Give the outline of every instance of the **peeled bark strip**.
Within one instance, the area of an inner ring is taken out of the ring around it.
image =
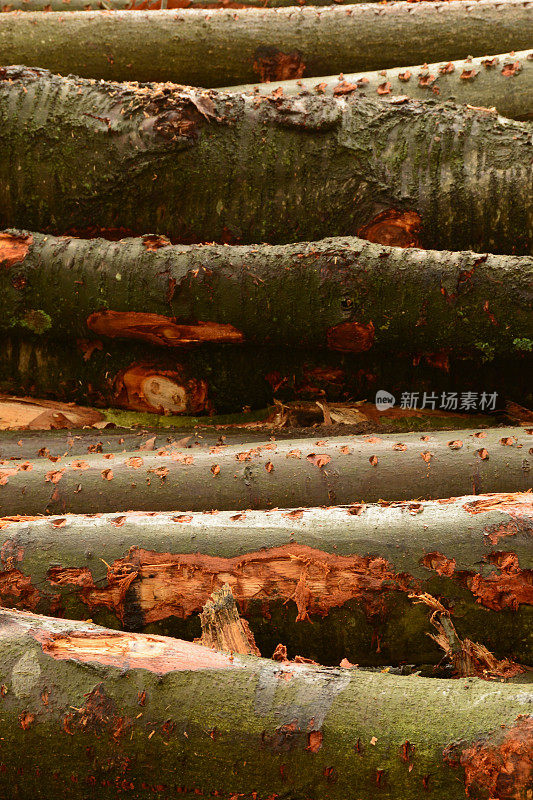
[[[531,429],[502,428],[495,430],[462,432],[460,440],[449,431],[398,436],[340,437],[328,441],[290,440],[260,444],[245,449],[237,445],[229,445],[193,454],[172,447],[140,457],[126,453],[88,456],[81,468],[77,459],[66,459],[50,464],[42,460],[29,461],[22,465],[8,462],[0,468],[0,512],[4,515],[20,514],[95,513],[127,508],[131,510],[194,510],[290,507],[419,498],[432,498],[484,492],[526,491],[531,487]]]
[[[451,614],[436,598],[427,594],[421,594],[416,596],[410,595],[415,602],[425,603],[431,610],[431,623],[438,633],[430,635],[443,650],[446,657],[453,666],[455,675],[459,677],[482,677],[488,680],[500,679],[507,680],[525,672],[525,668],[519,664],[507,658],[498,661],[492,653],[484,646],[467,638],[463,640],[459,637],[451,619]]]
[[[153,236],[116,241],[54,237],[17,230],[0,232],[0,329],[66,339],[77,337],[87,350],[83,357],[90,362],[114,340],[132,339],[177,352],[207,344],[244,343],[321,347],[336,351],[358,353],[376,350],[430,353],[441,350],[485,357],[523,353],[533,341],[533,257],[412,249],[420,238],[402,216],[385,216],[361,232],[373,241],[356,238],[332,238],[306,243],[249,246],[207,245],[175,245]],[[198,386],[193,405],[202,405]]]
[[[296,95],[305,92],[334,96],[378,97],[385,100],[400,96],[406,96],[422,100],[433,99],[442,102],[449,100],[458,103],[497,109],[503,116],[515,119],[527,119],[533,117],[533,50],[519,52],[429,64],[417,65],[377,71],[336,75],[320,78],[312,77],[231,87],[232,91],[252,91],[266,95],[283,88],[283,97]]]
[[[530,634],[533,611],[533,495],[528,493],[472,496],[428,502],[408,501],[387,506],[355,504],[343,507],[214,513],[144,513],[118,512],[87,517],[67,515],[42,518],[13,516],[0,518],[0,605],[48,614],[93,620],[111,627],[191,638],[199,634],[198,616],[212,593],[227,584],[263,655],[271,655],[281,640],[292,654],[304,655],[324,663],[337,664],[345,657],[351,662],[366,665],[397,663],[426,664],[438,662],[443,654],[428,634],[433,631],[427,610],[411,602],[411,594],[433,593],[449,610],[460,637],[474,640],[499,656],[533,665],[533,650]],[[81,475],[89,459],[80,459],[76,463]],[[131,462],[144,460],[145,454],[138,452]]]
[[[529,253],[533,218],[530,185],[533,168],[530,156],[531,129],[524,123],[506,120],[489,111],[408,101],[395,105],[372,100],[320,97],[266,99],[176,87],[103,84],[14,67],[6,68],[0,86],[0,225],[17,225],[36,230],[84,230],[89,218],[99,229],[122,228],[144,235],[148,231],[188,241],[280,242],[359,233],[363,238],[382,239],[383,229],[404,227],[409,246],[418,228],[425,246],[483,251]]]
[[[369,70],[447,59],[456,59],[530,47],[533,33],[532,3],[525,0],[480,0],[474,3],[450,2],[371,4],[326,8],[220,9],[216,14],[209,10],[162,11],[95,11],[10,14],[0,14],[0,48],[3,64],[25,64],[58,72],[108,80],[170,81],[182,84],[209,87],[328,74],[342,71]]]
[[[188,642],[161,637],[119,633],[88,624],[4,611],[0,615],[2,689],[0,728],[3,743],[0,785],[4,797],[34,798],[66,793],[75,800],[116,798],[117,786],[139,798],[217,795],[227,799],[237,793],[262,799],[289,794],[296,800],[341,800],[347,796],[373,797],[379,785],[391,800],[417,800],[426,793],[435,800],[461,800],[465,797],[525,800],[531,789],[531,755],[533,748],[533,717],[529,716],[533,694],[525,686],[395,676],[222,654]]]

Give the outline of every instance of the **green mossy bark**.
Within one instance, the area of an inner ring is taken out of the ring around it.
[[[343,800],[347,797],[374,798],[378,779],[388,800],[418,800],[423,793],[434,800],[462,800],[466,794],[464,768],[450,765],[478,741],[495,748],[515,730],[527,761],[531,719],[517,716],[529,713],[533,696],[526,686],[492,684],[478,680],[444,681],[293,664],[284,665],[250,656],[229,657],[177,640],[148,640],[119,634],[124,658],[109,665],[100,654],[89,657],[78,654],[72,640],[78,634],[77,642],[105,640],[113,646],[114,633],[93,625],[3,611],[1,615],[1,670],[6,691],[1,700],[0,732],[3,744],[0,784],[4,797],[48,798],[64,791],[74,800],[116,798],[117,785],[134,798],[210,795],[216,791],[226,800],[235,793],[264,800],[274,795],[302,800]],[[518,771],[508,780],[515,797],[526,797],[531,778]],[[158,667],[149,647],[164,651],[179,664]],[[50,655],[46,645],[71,647],[72,657],[61,661]],[[135,666],[145,646],[154,666],[143,669]],[[212,669],[193,664],[199,659],[218,664]],[[478,783],[469,782],[468,791],[478,792]]]
[[[8,67],[0,84],[0,223],[44,231],[84,230],[88,219],[99,228],[122,227],[141,235],[151,232],[189,241],[286,242],[355,233],[385,209],[409,210],[421,215],[425,246],[520,254],[530,252],[533,218],[530,185],[533,168],[530,157],[531,130],[526,123],[510,121],[486,111],[415,101],[397,105],[367,99],[354,102],[328,97],[287,98],[272,102],[249,96],[169,87],[106,84],[55,76],[43,71]]]
[[[367,72],[360,72],[316,78],[312,77],[228,87],[232,91],[248,91],[267,95],[281,86],[284,96],[291,96],[306,92],[337,96],[356,93],[359,97],[374,97],[405,96],[422,100],[436,99],[440,102],[450,101],[487,108],[495,107],[502,116],[515,119],[527,119],[533,117],[533,50],[463,59],[458,61],[434,63]]]
[[[1,515],[23,514],[92,513],[121,510],[192,510],[266,508],[340,504],[361,501],[395,500],[457,496],[469,493],[526,491],[532,487],[530,439],[525,428],[501,428],[484,431],[461,431],[462,447],[455,449],[449,444],[456,438],[451,431],[400,435],[406,450],[394,450],[399,434],[376,437],[337,437],[318,445],[308,440],[291,440],[248,448],[237,445],[226,445],[218,452],[183,453],[176,447],[166,453],[146,453],[141,463],[128,464],[130,453],[117,454],[112,460],[96,454],[87,457],[88,467],[80,470],[68,459],[52,463],[39,459],[16,471],[13,462],[2,466],[2,475],[6,480],[0,486],[0,511]],[[511,437],[512,447],[501,443]]]
[[[333,327],[351,321],[374,327],[373,339],[363,345],[376,353],[404,352],[416,355],[444,349],[485,362],[490,357],[521,354],[523,340],[533,340],[533,258],[390,247],[354,238],[338,238],[279,246],[170,245],[163,241],[153,250],[151,237],[112,242],[101,239],[58,238],[24,231],[8,231],[3,234],[5,243],[20,242],[21,257],[0,271],[0,329],[25,333],[36,314],[50,322],[36,331],[56,338],[95,337],[86,321],[95,312],[152,312],[190,324],[203,321],[231,324],[244,335],[245,341],[256,344],[333,347],[328,335]],[[352,346],[347,340],[345,347],[359,348],[355,333]],[[2,243],[0,239],[0,266],[2,262]]]
[[[429,592],[450,608],[460,636],[483,644],[498,657],[507,657],[524,664],[533,664],[532,608],[525,592],[533,564],[530,542],[533,534],[533,504],[523,495],[489,496],[486,511],[476,506],[484,498],[464,497],[451,502],[404,503],[387,507],[367,505],[355,516],[348,508],[308,509],[291,517],[282,511],[234,513],[175,515],[110,514],[2,522],[1,539],[0,604],[73,619],[86,619],[115,628],[190,638],[199,635],[198,615],[213,590],[228,582],[242,614],[248,621],[263,656],[271,656],[279,642],[287,646],[290,658],[298,654],[326,664],[339,664],[343,658],[361,665],[408,663],[425,664],[441,661],[442,652],[428,635],[432,630],[429,610],[409,600],[408,593]],[[340,578],[333,564],[322,582],[326,553],[338,557],[361,557],[351,576],[355,595],[329,603],[336,593],[348,591],[349,573]],[[492,557],[503,548],[515,555],[524,578],[522,591],[517,577],[515,593]],[[297,584],[303,574],[310,590],[308,619],[298,619]],[[475,577],[502,582],[500,593],[471,591]],[[425,557],[437,553],[452,565],[452,574],[441,576]],[[106,589],[133,572],[134,578],[125,592],[105,595]],[[288,566],[264,572],[270,550],[272,564],[295,561],[300,565],[287,580]],[[17,584],[8,582],[12,565],[22,576]],[[382,576],[376,560],[381,559],[390,577]],[[184,566],[193,553],[195,568]],[[95,591],[88,589],[91,577]]]
[[[213,87],[263,80],[388,68],[398,66],[522,49],[532,46],[533,22],[530,3],[519,0],[480,0],[474,3],[448,2],[374,4],[321,8],[263,8],[207,10],[127,11],[36,12],[19,15],[0,14],[0,48],[3,64],[24,64],[61,73],[110,80],[168,81],[196,86]]]

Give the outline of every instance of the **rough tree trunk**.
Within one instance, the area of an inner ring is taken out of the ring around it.
[[[391,357],[379,349],[360,355],[260,347],[199,348],[191,351],[168,350],[141,344],[115,343],[109,346],[106,340],[83,341],[79,344],[59,342],[44,336],[36,340],[5,337],[0,348],[0,391],[9,396],[26,396],[94,406],[111,411],[111,407],[147,415],[139,424],[150,424],[149,414],[195,417],[237,415],[245,409],[262,410],[278,402],[311,403],[316,400],[327,403],[374,402],[377,390],[386,390],[396,396],[399,406],[402,395],[416,387],[420,417],[431,415],[427,424],[434,428],[470,427],[491,424],[491,419],[482,412],[502,411],[507,400],[528,404],[532,388],[529,376],[533,363],[530,356],[486,361],[485,353],[466,359],[449,357],[445,351]],[[303,408],[302,421],[291,423],[296,426],[323,422],[323,414],[315,405],[310,415]],[[24,423],[9,414],[4,425],[4,407],[0,404],[0,428],[24,427]],[[465,392],[471,392],[476,401],[462,417],[454,412],[461,410],[460,400]],[[496,398],[488,408],[479,402],[483,392]],[[424,431],[424,421],[417,422],[413,411],[404,415]],[[455,410],[444,399],[453,392],[458,400]],[[433,412],[429,402],[422,410],[423,395],[433,398]],[[372,420],[379,421],[373,404],[370,409]],[[405,430],[400,419],[398,426],[390,430]],[[223,424],[223,420],[213,419],[211,424]],[[360,410],[367,416],[368,403]],[[363,417],[343,422],[365,421]],[[389,417],[399,410],[393,407]]]
[[[450,2],[371,4],[348,7],[222,10],[148,11],[97,11],[8,14],[0,15],[0,50],[3,64],[21,64],[46,68],[59,73],[112,80],[164,81],[207,87],[334,73],[376,69],[448,59],[456,59],[530,47],[533,34],[532,4],[526,0],[482,0],[474,3]]]
[[[201,8],[217,9],[222,8],[269,7],[300,6],[308,5],[313,6],[321,6],[332,5],[328,0],[264,0],[67,0],[23,0],[3,0],[3,4],[0,8],[0,12],[21,11],[53,11],[64,12],[68,11],[107,10],[139,10],[143,9],[154,10],[164,8],[168,9]],[[353,5],[367,2],[367,0],[333,0],[338,5]],[[468,0],[471,2],[479,0]],[[438,0],[428,0],[434,2]]]
[[[418,355],[443,349],[481,358],[524,352],[533,345],[533,258],[411,249],[420,239],[417,220],[400,215],[387,215],[363,232],[370,239],[404,245],[391,247],[355,238],[338,238],[279,246],[175,245],[155,236],[117,241],[59,238],[23,231],[4,231],[0,236],[0,328],[63,338],[135,339],[173,349],[209,343],[217,344],[251,342],[258,344],[313,346],[348,352],[403,351]]]
[[[290,440],[260,444],[246,449],[238,445],[229,445],[193,454],[173,446],[141,456],[127,453],[86,456],[80,467],[78,459],[64,459],[51,464],[42,459],[22,463],[8,462],[0,468],[0,512],[4,515],[20,514],[95,513],[128,508],[132,510],[195,510],[294,507],[301,505],[327,505],[367,501],[444,497],[483,492],[525,491],[531,487],[531,429],[501,428],[475,432],[462,431],[460,439],[450,431],[412,434],[359,437],[337,437],[328,441]]]
[[[2,690],[0,728],[3,747],[0,786],[3,796],[32,800],[66,794],[73,800],[106,800],[117,797],[117,789],[138,798],[215,795],[228,798],[237,794],[260,798],[288,796],[297,800],[343,800],[347,797],[374,797],[378,786],[390,800],[417,800],[426,794],[434,800],[464,800],[464,796],[525,799],[531,791],[531,754],[533,742],[532,692],[524,685],[404,677],[230,655],[175,639],[112,631],[88,624],[4,611],[0,615]]]
[[[271,655],[280,641],[294,654],[337,665],[344,658],[355,664],[434,663],[443,655],[428,633],[432,632],[427,609],[411,602],[408,594],[429,592],[450,608],[459,635],[481,643],[498,656],[506,656],[525,664],[533,664],[533,649],[530,633],[533,616],[533,561],[530,544],[533,533],[533,496],[529,493],[477,496],[423,503],[412,501],[385,506],[359,505],[332,508],[186,514],[122,513],[42,518],[0,518],[1,567],[0,604],[75,619],[89,618],[110,627],[192,638],[199,634],[198,615],[214,590],[228,583],[263,655]]]
[[[526,123],[506,120],[489,111],[408,101],[399,105],[371,100],[351,102],[343,98],[319,97],[266,99],[174,87],[105,84],[55,76],[43,71],[8,67],[0,84],[0,224],[48,231],[86,228],[88,218],[100,229],[121,226],[142,235],[151,232],[194,241],[239,239],[243,242],[310,240],[326,235],[366,234],[386,219],[402,217],[409,226],[420,221],[426,246],[519,253],[529,252],[533,219],[530,185],[533,166],[530,157],[531,132]]]
[[[449,100],[459,103],[489,108],[494,106],[502,116],[517,119],[530,119],[533,115],[533,50],[519,52],[429,64],[395,68],[385,70],[328,76],[320,78],[314,77],[230,87],[232,91],[252,91],[267,95],[282,87],[284,97],[307,92],[337,96],[347,96],[351,95],[376,97],[406,96],[422,100],[433,99],[443,102]]]

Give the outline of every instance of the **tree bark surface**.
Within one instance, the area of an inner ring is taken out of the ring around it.
[[[0,82],[0,223],[48,232],[83,232],[89,219],[98,229],[121,228],[143,235],[154,233],[185,241],[283,242],[349,234],[367,237],[387,220],[403,220],[408,228],[422,227],[424,246],[520,254],[530,252],[533,209],[530,188],[533,166],[530,156],[532,133],[527,123],[507,120],[490,111],[410,100],[400,103],[320,97],[265,99],[172,86],[98,83],[72,77],[53,76],[45,71],[10,67]]]
[[[278,412],[291,418],[271,422],[298,427],[341,422],[352,426],[350,433],[378,429],[397,431],[480,426],[486,427],[506,421],[500,417],[508,400],[531,405],[533,391],[528,377],[533,361],[529,355],[489,360],[485,352],[462,359],[443,351],[394,354],[376,348],[367,354],[335,353],[320,350],[261,347],[209,347],[187,350],[163,349],[138,343],[108,343],[104,340],[82,340],[75,344],[42,337],[36,339],[5,337],[0,350],[0,412],[0,429],[79,427],[94,424],[171,426],[218,425],[254,422],[274,416],[274,407],[278,402],[289,408]],[[93,406],[95,420],[76,424],[70,413],[57,418],[40,417],[40,401]],[[393,394],[397,405],[381,411],[375,407],[375,396],[381,389]],[[329,422],[317,402],[343,417]],[[402,398],[413,394],[413,408],[401,408]],[[368,422],[371,426],[353,430],[354,424]],[[24,407],[15,399],[21,397],[27,398]],[[126,412],[122,421],[120,408]]]
[[[0,785],[4,797],[47,798],[63,792],[74,800],[116,798],[117,786],[135,798],[213,795],[229,798],[237,793],[262,799],[289,793],[296,800],[343,800],[347,796],[371,798],[379,785],[391,800],[418,800],[427,793],[434,800],[461,800],[465,797],[526,798],[531,789],[532,694],[526,685],[494,683],[473,679],[452,681],[380,674],[224,654],[181,640],[112,631],[89,624],[3,611],[0,616],[2,690],[0,728],[3,743]]]
[[[395,500],[457,496],[469,493],[523,491],[531,489],[531,428],[501,428],[482,431],[462,431],[459,438],[449,431],[440,432],[376,436],[269,442],[248,447],[229,445],[193,454],[172,446],[140,457],[138,453],[88,455],[80,468],[78,459],[66,458],[51,464],[42,459],[28,461],[24,465],[8,462],[0,469],[0,511],[3,515],[22,514],[93,513],[122,510],[219,510],[330,505],[362,501]]]
[[[266,95],[283,88],[283,96],[291,96],[306,92],[336,96],[365,96],[385,98],[395,96],[407,96],[421,100],[434,99],[439,102],[452,101],[458,103],[497,109],[503,116],[516,119],[529,119],[533,114],[533,50],[517,52],[452,61],[395,68],[370,72],[360,72],[322,77],[301,77],[296,79],[228,87],[233,91],[252,91]]]
[[[67,0],[44,0],[5,0],[0,8],[0,12],[24,11],[29,12],[43,11],[48,12],[52,11],[63,12],[69,11],[106,10],[161,10],[162,0]],[[332,4],[327,0],[298,0],[297,4],[294,0],[164,0],[164,9],[179,9],[192,8],[209,9],[258,7],[263,8],[293,6],[327,6]],[[368,0],[334,0],[337,5],[353,5],[366,3]],[[426,0],[431,3],[438,0]],[[469,0],[469,2],[476,2],[480,0]]]
[[[366,238],[388,220],[397,228],[399,218],[409,230],[421,227],[423,246],[521,254],[530,252],[533,211],[530,188],[533,167],[530,157],[532,131],[526,123],[507,120],[490,111],[410,100],[400,103],[325,97],[262,99],[249,96],[156,85],[108,84],[50,75],[47,71],[10,67],[0,82],[0,180],[0,225],[19,225],[33,230],[83,233],[89,219],[97,229],[123,228],[140,235],[163,234],[182,241],[284,242],[358,233]]]
[[[23,231],[4,231],[0,239],[0,329],[67,339],[132,339],[158,345],[167,350],[209,344],[237,344],[244,343],[320,347],[349,353],[402,351],[414,355],[442,350],[482,358],[525,353],[533,347],[533,258],[417,249],[410,246],[419,242],[418,221],[401,214],[385,216],[363,232],[371,239],[403,245],[394,247],[356,238],[332,238],[314,242],[283,245],[171,245],[167,240],[154,236],[116,241],[54,237]]]
[[[108,80],[169,81],[181,84],[209,87],[268,80],[386,68],[445,59],[456,59],[530,47],[533,34],[532,4],[527,0],[480,0],[474,3],[449,2],[370,4],[321,8],[261,8],[208,10],[40,12],[0,16],[0,48],[3,64],[24,64],[61,73]]]
[[[198,615],[213,592],[228,584],[262,654],[270,656],[281,641],[292,656],[298,655],[337,665],[343,658],[362,665],[409,663],[424,664],[439,662],[443,654],[430,636],[430,611],[409,599],[409,595],[429,592],[449,609],[460,636],[483,644],[498,657],[507,657],[524,664],[533,664],[533,651],[530,633],[533,619],[532,494],[475,495],[437,501],[285,510],[205,513],[120,513],[85,516],[68,515],[46,518],[0,517],[1,570],[0,575],[0,603],[5,606],[76,619],[89,619],[110,627],[190,638],[199,635]]]

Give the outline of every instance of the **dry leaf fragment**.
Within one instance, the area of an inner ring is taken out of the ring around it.
[[[312,453],[307,456],[307,460],[319,468],[321,468],[328,464],[331,460],[330,456],[326,454],[318,454]]]

